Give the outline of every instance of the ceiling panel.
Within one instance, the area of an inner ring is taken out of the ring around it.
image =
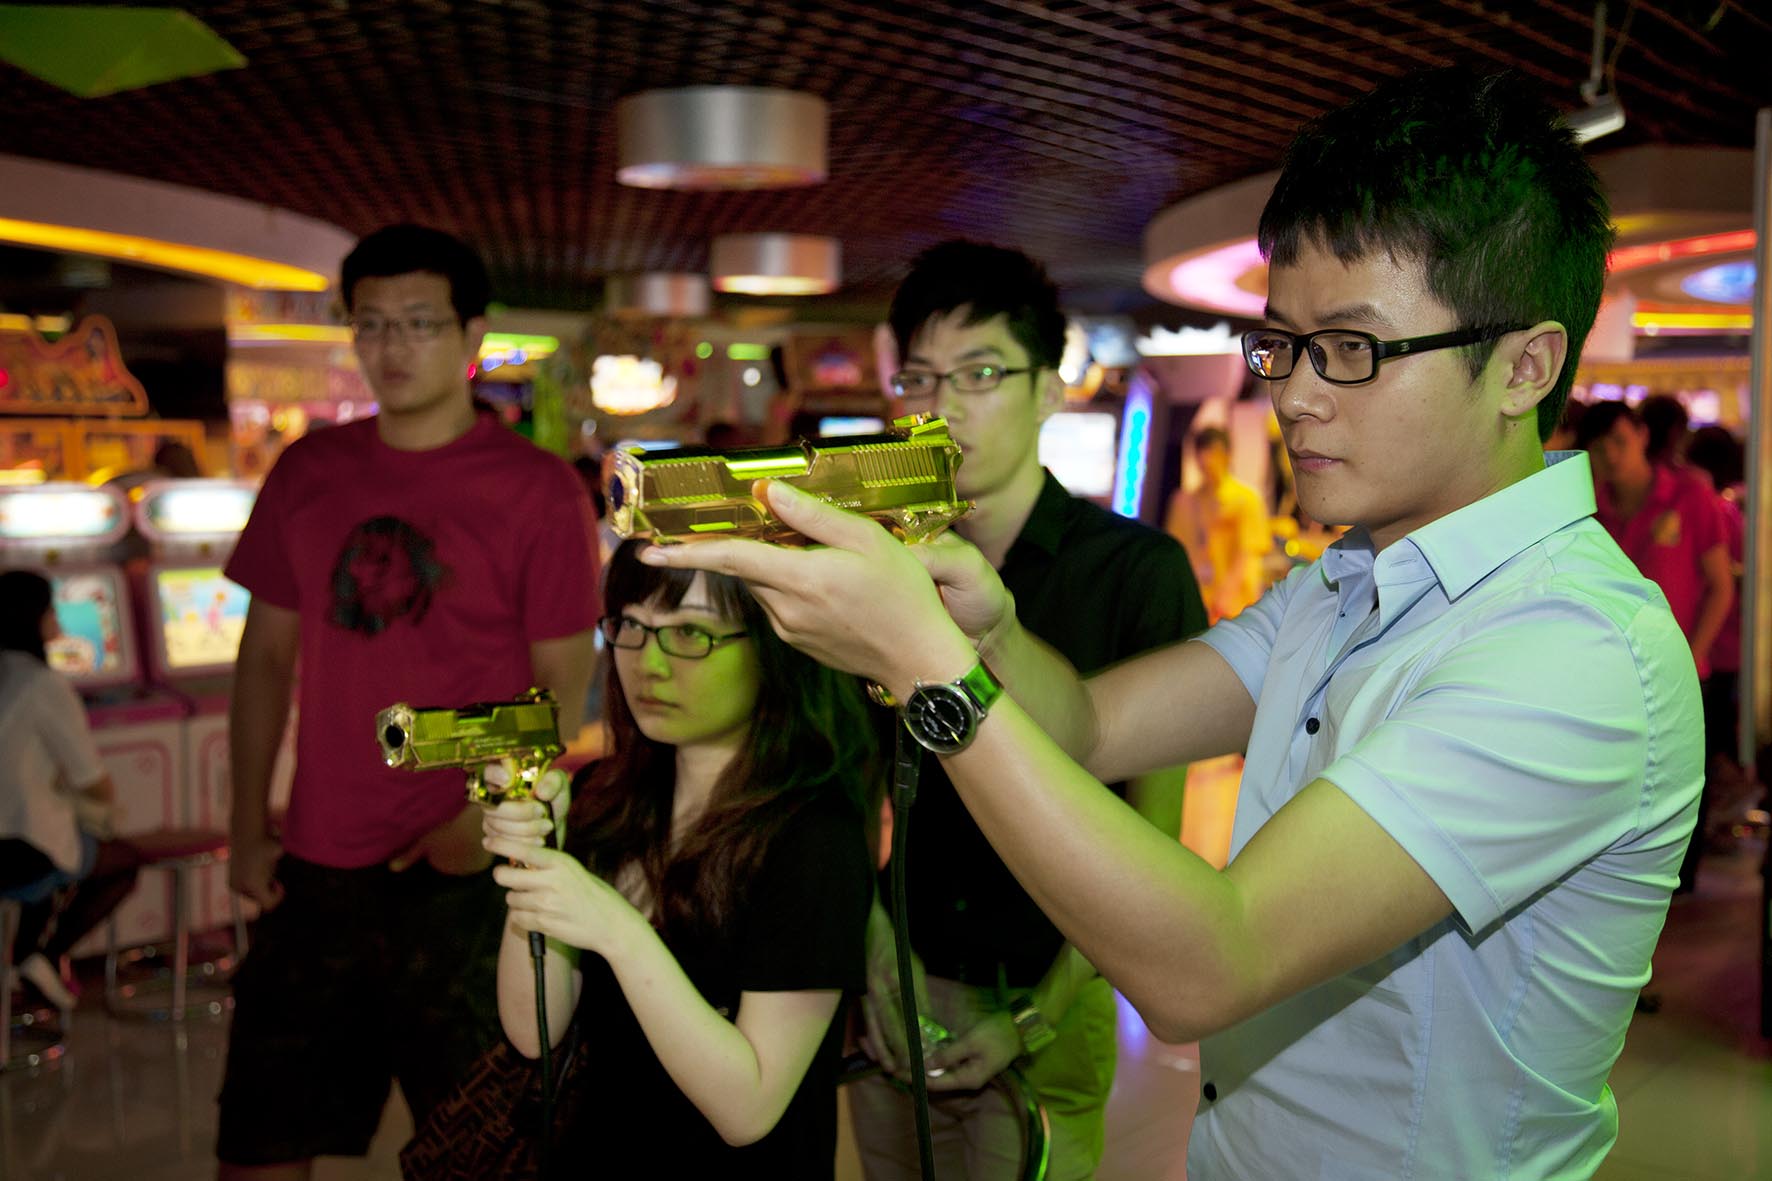
[[[1508,68],[1567,108],[1588,70],[1592,7],[1558,0],[1216,0],[988,0],[879,5],[843,0],[730,3],[373,2],[240,0],[187,6],[249,59],[245,69],[81,101],[9,66],[0,66],[0,150],[172,181],[289,208],[361,233],[392,220],[418,220],[460,232],[487,255],[501,299],[514,305],[586,306],[611,271],[703,269],[712,233],[778,229],[835,235],[844,242],[846,299],[882,299],[916,249],[954,234],[1020,245],[1046,260],[1079,307],[1140,305],[1140,233],[1166,203],[1270,167],[1299,122],[1401,71],[1453,62]],[[716,83],[788,86],[820,93],[831,105],[830,180],[808,189],[730,194],[658,193],[615,184],[614,101],[650,87]],[[1615,0],[1607,45],[1630,124],[1604,147],[1648,143],[1749,145],[1755,108],[1772,104],[1772,20],[1758,0]]]

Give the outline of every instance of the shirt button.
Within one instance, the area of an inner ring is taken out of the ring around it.
[[[1320,722],[1318,718],[1314,717],[1310,717],[1305,724],[1306,733],[1314,735],[1320,730]]]
[[[1203,1087],[1203,1095],[1208,1102],[1215,1101],[1217,1097],[1217,1089],[1214,1083],[1207,1081]]]

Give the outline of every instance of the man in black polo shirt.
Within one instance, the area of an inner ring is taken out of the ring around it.
[[[1065,330],[1056,290],[1039,264],[1020,252],[955,240],[920,254],[893,301],[890,319],[903,362],[892,388],[907,412],[943,414],[964,453],[958,491],[977,507],[956,529],[985,555],[1014,596],[1018,619],[1085,673],[1202,631],[1208,620],[1183,548],[1166,535],[1072,497],[1038,462],[1039,426],[1063,401],[1063,383],[1057,372]],[[953,1036],[927,1053],[938,1170],[943,1177],[1017,1177],[1022,1150],[1021,1116],[995,1079],[1016,1064],[1046,1108],[1051,1127],[1050,1178],[1091,1177],[1103,1149],[1105,1107],[1114,1072],[1116,1018],[1111,989],[1041,913],[990,847],[935,760],[925,761],[907,867],[910,929],[921,1010]],[[884,1079],[869,1079],[850,1091],[857,1137],[869,1181],[920,1175],[909,1096]],[[890,918],[877,903],[869,927],[869,1047],[892,1074],[903,1074],[905,1059]],[[1158,829],[1179,836],[1184,767],[1116,787]]]

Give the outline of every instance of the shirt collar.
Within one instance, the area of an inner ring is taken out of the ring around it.
[[[1325,550],[1320,568],[1325,583],[1339,588],[1346,608],[1381,594],[1383,586],[1419,581],[1423,559],[1450,599],[1459,598],[1489,574],[1528,547],[1572,523],[1595,513],[1594,484],[1585,451],[1547,452],[1546,468],[1414,531],[1381,554],[1374,553],[1370,536],[1363,527],[1355,527]],[[1377,590],[1362,585],[1369,577],[1379,585]]]
[[[1449,599],[1456,600],[1504,563],[1536,543],[1595,512],[1594,484],[1587,454],[1583,451],[1547,452],[1545,469],[1414,531],[1408,538],[1432,567]]]

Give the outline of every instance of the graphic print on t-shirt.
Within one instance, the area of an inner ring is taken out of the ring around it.
[[[382,633],[398,618],[409,616],[414,624],[422,621],[438,588],[448,579],[449,569],[436,557],[436,544],[427,534],[400,518],[382,515],[365,521],[353,528],[341,549],[331,577],[333,605],[328,619],[338,626],[373,636]]]

